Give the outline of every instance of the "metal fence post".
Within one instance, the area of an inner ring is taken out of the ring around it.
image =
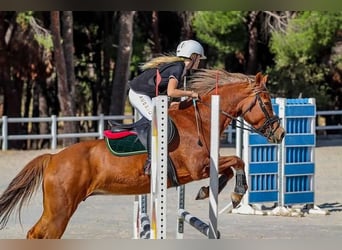
[[[2,150],[7,150],[8,146],[8,123],[7,116],[3,116],[2,118],[3,122],[2,129],[2,136],[3,140],[2,145]]]
[[[99,139],[103,139],[104,137],[103,138],[104,124],[104,115],[102,114],[100,114],[99,119],[98,127]]]
[[[52,138],[51,143],[51,149],[53,149],[53,150],[57,148],[57,119],[56,115],[52,115],[51,118],[51,134]]]

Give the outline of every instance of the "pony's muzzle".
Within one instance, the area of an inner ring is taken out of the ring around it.
[[[270,143],[279,143],[277,144],[281,143],[284,138],[286,133],[285,134],[285,130],[281,127],[279,127],[272,135],[267,138]]]

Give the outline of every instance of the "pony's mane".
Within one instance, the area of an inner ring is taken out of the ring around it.
[[[152,68],[156,68],[166,63],[178,62],[179,61],[184,61],[184,59],[183,58],[172,55],[160,55],[160,56],[153,58],[150,60],[146,62],[140,66],[141,70],[144,70]]]
[[[248,83],[255,83],[255,75],[247,75],[239,73],[231,73],[226,71],[222,69],[201,69],[195,71],[189,78],[187,85],[188,88],[202,95],[207,93],[214,89],[216,85],[221,86],[226,84],[243,82]]]

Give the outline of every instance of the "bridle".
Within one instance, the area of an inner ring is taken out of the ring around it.
[[[263,112],[266,118],[266,119],[262,126],[259,128],[258,129],[251,126],[250,127],[252,132],[255,132],[266,137],[267,138],[273,137],[275,132],[280,126],[280,118],[276,115],[275,115],[271,117],[268,112],[267,112],[265,103],[262,100],[259,94],[261,92],[257,92],[255,96],[256,97],[253,106],[251,106],[249,110],[254,106],[256,101],[257,100],[261,109]],[[276,127],[274,128],[271,126],[276,122],[278,123]],[[247,112],[245,111],[242,116]]]
[[[223,110],[220,109],[219,112],[224,115],[228,117],[232,120],[236,121],[236,125],[235,126],[236,128],[240,128],[244,130],[252,132],[257,133],[268,138],[274,136],[276,130],[280,127],[280,123],[281,119],[276,115],[272,117],[269,114],[266,109],[266,105],[265,104],[262,100],[259,94],[265,91],[259,91],[255,93],[255,97],[246,110],[242,112],[239,116],[233,116]],[[266,118],[265,122],[263,124],[260,128],[254,128],[253,126],[244,124],[242,123],[244,122],[237,118],[242,117],[243,119],[246,114],[246,113],[250,112],[252,108],[256,105],[257,102]],[[203,104],[208,107],[210,107],[210,104],[205,103],[198,99],[197,102],[199,102]],[[278,123],[277,127],[273,128],[272,126],[275,122],[279,122]]]

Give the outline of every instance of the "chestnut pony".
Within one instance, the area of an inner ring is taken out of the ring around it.
[[[23,205],[29,201],[31,197],[42,181],[43,199],[43,211],[41,216],[34,226],[27,232],[27,238],[61,238],[71,217],[76,210],[80,202],[93,195],[105,194],[122,195],[135,195],[148,193],[150,189],[150,176],[144,174],[142,167],[146,159],[146,153],[124,156],[118,156],[111,153],[108,149],[104,139],[97,139],[82,142],[72,145],[54,154],[44,154],[35,158],[24,167],[11,182],[0,198],[0,227],[4,228],[12,212],[18,204],[19,216]],[[178,130],[175,146],[169,147],[169,155],[173,162],[179,185],[209,177],[210,168],[210,104],[212,94],[220,94],[220,117],[219,128],[221,134],[232,120],[242,116],[250,125],[249,129],[259,133],[266,137],[271,143],[281,143],[285,133],[278,117],[274,114],[269,93],[266,88],[267,77],[259,73],[254,76],[250,76],[218,70],[198,70],[188,82],[188,88],[199,93],[200,99],[195,102],[189,100],[173,105],[169,109],[169,115]],[[219,156],[219,192],[235,174],[236,180],[235,189],[232,195],[232,201],[235,206],[239,203],[248,187],[244,169],[244,163],[238,156]],[[202,187],[197,198],[203,199],[208,197],[208,187]],[[170,179],[167,186],[171,186]]]

